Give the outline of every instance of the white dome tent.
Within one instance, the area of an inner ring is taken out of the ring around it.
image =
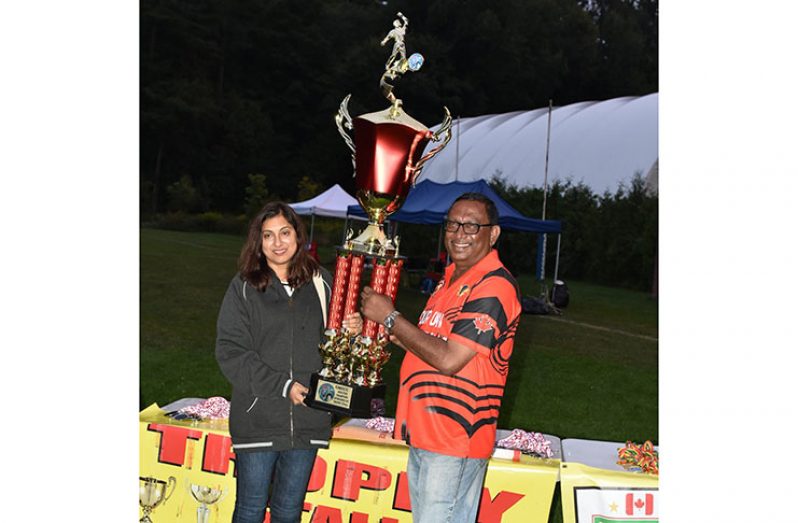
[[[548,185],[557,180],[586,183],[597,195],[607,190],[613,193],[621,182],[628,184],[636,173],[646,176],[658,159],[658,92],[644,96],[616,98],[604,101],[588,101],[552,108],[548,166]],[[498,173],[508,184],[520,187],[544,187],[549,108],[457,119],[452,125],[452,139],[448,146],[426,164],[420,178],[438,182],[489,180]]]
[[[300,215],[307,215],[311,216],[311,223],[308,242],[312,242],[315,222],[315,216],[332,217],[348,220],[347,212],[347,208],[351,205],[357,204],[357,200],[343,189],[337,184],[334,185],[322,193],[310,199],[304,201],[288,204]]]

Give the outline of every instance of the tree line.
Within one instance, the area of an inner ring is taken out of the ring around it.
[[[267,197],[297,200],[312,196],[335,183],[354,193],[350,157],[332,122],[341,99],[351,92],[350,112],[354,115],[387,107],[377,85],[391,46],[379,46],[399,10],[408,17],[407,53],[420,52],[425,56],[424,68],[401,78],[395,86],[409,114],[430,126],[439,122],[445,104],[456,118],[544,107],[551,98],[557,106],[579,101],[648,94],[657,91],[658,0],[503,0],[497,3],[475,0],[415,0],[395,1],[351,0],[142,0],[140,32],[141,123],[140,127],[141,219],[169,211],[193,213],[243,213],[254,198]],[[607,208],[602,195],[599,206]]]
[[[658,196],[647,188],[642,174],[637,173],[628,184],[620,184],[614,192],[606,191],[602,194],[596,194],[585,184],[558,180],[548,188],[546,200],[546,218],[563,222],[559,262],[559,276],[564,279],[575,279],[645,291],[655,291],[655,273],[657,266],[658,224]],[[502,231],[499,248],[503,260],[513,272],[529,272],[535,269],[536,243],[529,233]],[[525,216],[540,217],[543,203],[543,190],[538,188],[519,188],[507,185],[498,177],[490,183],[499,195]],[[551,278],[555,271],[557,236],[548,235],[545,276]]]

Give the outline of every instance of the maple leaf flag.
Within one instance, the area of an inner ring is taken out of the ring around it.
[[[626,514],[632,516],[644,509],[644,515],[652,515],[654,511],[654,499],[653,494],[645,494],[645,498],[639,498],[635,499],[635,495],[632,493],[628,493],[625,498],[626,500]]]

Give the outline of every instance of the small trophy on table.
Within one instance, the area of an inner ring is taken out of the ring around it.
[[[200,485],[189,482],[188,489],[192,496],[200,505],[197,509],[197,523],[209,523],[209,519],[211,511],[209,506],[219,502],[224,496],[227,490],[219,486],[214,486]]]
[[[152,523],[152,519],[148,515],[159,505],[167,500],[174,492],[177,481],[174,476],[169,476],[168,482],[152,477],[140,477],[140,505],[143,510],[143,516],[140,520],[140,523]],[[171,491],[166,492],[171,484]]]
[[[385,387],[380,372],[391,356],[387,348],[388,338],[384,326],[368,320],[364,322],[362,333],[352,336],[342,329],[342,319],[356,310],[361,287],[361,277],[367,260],[371,262],[372,268],[369,286],[395,300],[404,258],[399,255],[399,238],[387,238],[383,225],[386,219],[400,208],[425,163],[444,148],[451,138],[451,114],[444,106],[444,119],[437,131],[433,132],[404,112],[401,100],[394,95],[392,82],[406,72],[419,70],[425,59],[417,52],[407,58],[404,38],[409,20],[399,12],[392,29],[382,41],[382,45],[393,39],[394,45],[380,80],[381,91],[390,103],[388,109],[351,118],[348,111],[349,94],[344,98],[335,119],[338,130],[352,153],[357,200],[368,216],[368,225],[358,237],[347,239],[343,246],[337,249],[336,265],[325,337],[320,346],[323,364],[321,371],[312,375],[306,402],[309,406],[353,417],[370,417],[372,399],[384,399]],[[422,156],[425,147],[430,140],[440,144]]]

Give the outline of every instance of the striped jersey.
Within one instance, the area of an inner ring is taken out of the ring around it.
[[[516,332],[521,312],[520,291],[514,278],[500,262],[496,249],[491,252],[450,285],[454,264],[448,266],[438,286],[429,299],[417,325],[422,331],[446,340],[450,339],[471,348],[476,354],[465,367],[453,376],[444,375],[410,352],[406,352],[401,368],[394,437],[403,439],[416,448],[458,457],[487,458],[493,452],[498,417]]]

